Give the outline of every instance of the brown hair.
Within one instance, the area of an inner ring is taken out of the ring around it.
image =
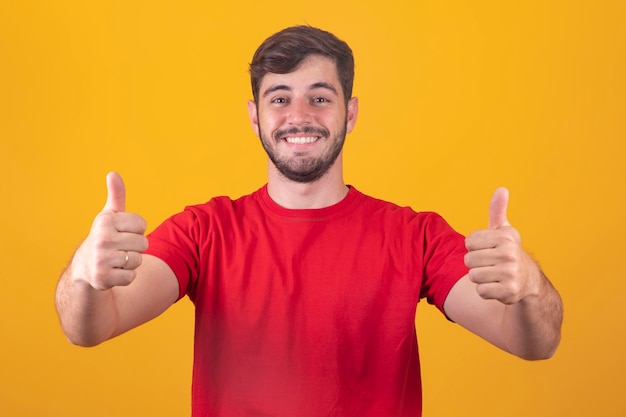
[[[259,90],[262,79],[267,73],[284,74],[294,71],[304,59],[311,55],[320,55],[332,59],[336,65],[338,77],[340,81],[346,103],[351,98],[354,75],[354,60],[352,51],[346,43],[329,32],[309,26],[302,25],[286,28],[267,38],[257,49],[249,66],[253,95],[256,102],[258,98]]]

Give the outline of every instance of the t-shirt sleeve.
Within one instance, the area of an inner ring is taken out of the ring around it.
[[[179,285],[179,300],[188,293],[193,300],[193,290],[198,279],[200,266],[199,256],[200,238],[200,224],[197,211],[187,207],[183,212],[177,214],[166,220],[147,236],[149,243],[149,248],[145,253],[159,258],[168,264],[178,279]]]
[[[434,305],[445,314],[443,305],[451,289],[462,277],[468,273],[468,269],[464,263],[464,256],[466,252],[464,236],[455,231],[442,217],[434,213],[428,213],[424,224],[423,245],[423,280],[420,298],[426,298],[429,303]]]

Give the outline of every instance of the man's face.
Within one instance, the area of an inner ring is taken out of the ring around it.
[[[257,103],[250,101],[248,107],[252,124],[270,159],[279,172],[290,180],[305,183],[312,182],[322,177],[335,163],[342,149],[346,133],[350,133],[353,129],[358,108],[357,98],[353,98],[346,104],[335,64],[330,58],[313,55],[305,59],[295,71],[287,74],[279,74],[269,73],[264,76],[260,85]]]

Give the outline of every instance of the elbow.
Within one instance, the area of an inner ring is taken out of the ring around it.
[[[550,351],[552,352],[542,353],[534,353],[536,352],[529,353],[517,354],[518,357],[524,360],[529,361],[540,361],[549,359],[554,355],[554,351]]]
[[[86,338],[73,337],[71,336],[66,335],[66,340],[67,338],[68,342],[75,346],[87,348],[94,347],[102,343],[102,341],[90,340]]]
[[[559,345],[560,341],[560,335],[558,335],[556,339],[550,343],[532,348],[521,352],[511,352],[522,359],[529,361],[537,361],[546,360],[552,358],[555,354]]]
[[[73,345],[87,348],[94,347],[103,343],[106,339],[90,333],[77,331],[73,329],[69,329],[64,326],[61,326],[64,334],[68,342]]]
[[[559,340],[557,340],[551,348],[552,349],[548,350],[547,354],[540,358],[539,359],[543,360],[552,358],[555,354],[557,350],[560,341],[560,337]]]

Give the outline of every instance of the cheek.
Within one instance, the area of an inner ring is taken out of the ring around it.
[[[275,112],[266,112],[259,115],[259,125],[264,132],[271,132],[281,126],[281,120],[283,117]]]
[[[337,108],[331,109],[326,109],[318,114],[318,120],[324,123],[328,126],[339,126],[343,127],[345,123],[346,119],[346,112],[341,109]]]

